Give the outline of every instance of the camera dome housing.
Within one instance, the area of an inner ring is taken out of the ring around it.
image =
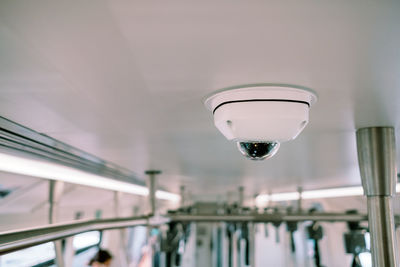
[[[239,151],[246,157],[252,160],[262,160],[270,158],[275,155],[278,150],[280,146],[280,142],[237,142],[237,146]]]
[[[227,139],[235,142],[252,144],[259,143],[257,153],[260,153],[261,148],[267,149],[267,144],[284,142],[295,139],[307,125],[309,120],[309,109],[316,102],[317,98],[316,94],[309,89],[297,86],[278,84],[257,84],[226,88],[216,92],[206,98],[205,105],[213,113],[215,125],[218,129]],[[268,155],[275,154],[280,145],[276,145],[273,153],[265,153]],[[248,157],[240,148],[245,148],[241,145],[238,145],[239,150]],[[266,156],[260,158],[264,159],[270,157]]]

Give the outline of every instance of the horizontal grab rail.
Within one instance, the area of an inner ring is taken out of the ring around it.
[[[332,222],[340,222],[363,221],[367,221],[368,219],[367,215],[363,214],[330,213],[268,213],[266,214],[232,214],[210,215],[187,215],[185,214],[169,215],[170,221],[176,221],[205,222],[217,222],[221,221],[226,222],[253,222],[257,223],[280,222],[296,222],[309,221]]]
[[[90,220],[55,224],[32,228],[15,230],[4,232],[0,232],[0,255],[44,243],[72,236],[81,233],[96,230],[105,230],[132,227],[141,225],[146,226],[154,226],[166,223],[171,221],[178,222],[249,222],[256,223],[285,222],[301,222],[308,221],[331,222],[340,222],[363,221],[367,222],[368,218],[366,214],[327,213],[266,213],[264,214],[195,214],[170,214],[160,217],[156,217],[149,215],[134,217],[103,219]],[[398,226],[400,223],[400,217],[396,215],[395,221]]]
[[[0,234],[0,255],[37,245],[48,242],[72,236],[81,233],[96,230],[105,230],[123,228],[132,227],[142,225],[148,225],[150,217],[148,216],[142,216],[138,217],[122,218],[103,219],[89,220],[74,222],[55,224],[32,228],[2,232]]]

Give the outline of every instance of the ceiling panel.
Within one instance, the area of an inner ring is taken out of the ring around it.
[[[1,115],[140,173],[149,168],[156,168],[164,171],[159,183],[177,193],[180,184],[185,184],[193,194],[220,195],[245,184],[248,194],[296,189],[299,185],[309,188],[359,184],[354,132],[357,127],[388,125],[399,127],[400,77],[400,3],[395,1],[378,2],[370,1],[338,1],[327,3],[310,1],[282,2],[221,2],[205,1],[194,3],[177,1],[140,3],[135,1],[87,1],[78,3],[43,1],[1,1],[0,6],[0,54],[5,60],[0,61],[0,109]],[[309,127],[295,141],[283,144],[277,156],[266,162],[251,162],[243,158],[232,144],[225,140],[212,124],[212,117],[202,105],[203,97],[214,90],[233,85],[259,82],[291,83],[310,87],[318,93],[320,101],[312,108]]]

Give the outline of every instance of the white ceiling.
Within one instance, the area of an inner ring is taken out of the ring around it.
[[[203,1],[195,3],[186,1],[24,1],[4,1],[0,3],[0,114],[3,116],[133,170],[143,177],[143,170],[156,168],[164,171],[160,183],[175,193],[183,183],[194,194],[204,197],[221,196],[241,185],[245,186],[248,195],[264,192],[293,190],[300,185],[307,189],[325,187],[359,184],[354,132],[357,127],[388,125],[400,127],[400,1],[257,1],[253,2]],[[310,87],[319,94],[319,101],[311,110],[310,124],[296,140],[282,145],[277,155],[269,161],[252,162],[243,158],[232,144],[225,140],[213,125],[211,114],[203,107],[202,98],[215,89],[234,85],[259,82],[288,83]]]

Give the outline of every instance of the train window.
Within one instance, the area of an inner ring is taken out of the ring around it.
[[[78,251],[83,249],[86,248],[99,245],[101,239],[101,235],[99,231],[90,231],[92,232],[88,232],[76,235],[73,240],[73,246],[75,251]]]
[[[139,266],[139,264],[143,256],[144,250],[142,249],[146,247],[147,237],[147,228],[142,226],[136,226],[138,227],[130,228],[129,230],[128,249],[131,260],[133,265],[135,266]]]
[[[32,266],[54,266],[55,253],[54,244],[50,242],[44,244],[6,254],[0,257],[0,267]],[[96,247],[100,245],[101,239],[101,232],[97,231],[92,231],[76,235],[73,238],[73,246],[75,253],[74,262],[73,266],[84,266],[88,263],[90,258],[96,253],[97,249]]]
[[[0,266],[3,267],[30,266],[33,266],[53,260],[55,257],[55,253],[54,244],[51,242],[47,243],[25,249],[10,253],[4,255],[0,257]]]
[[[72,266],[74,267],[78,267],[87,266],[91,258],[97,253],[98,249],[97,247],[90,247],[86,250],[85,250],[80,253],[75,255],[74,257]]]
[[[364,253],[360,253],[359,256],[360,262],[363,267],[372,267],[372,259],[371,254],[370,252],[366,252]]]
[[[77,267],[86,266],[95,253],[97,252],[101,242],[102,236],[100,231],[91,231],[74,236],[73,242],[73,246],[75,253],[72,267]]]

